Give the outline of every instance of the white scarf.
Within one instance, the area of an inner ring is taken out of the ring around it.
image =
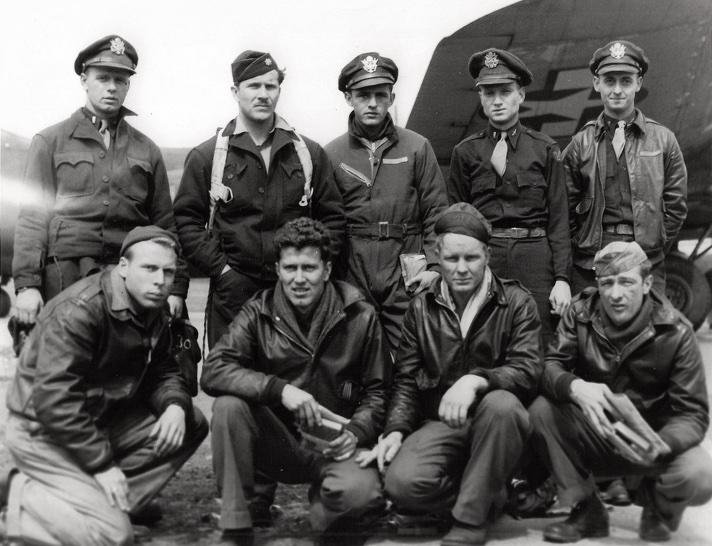
[[[488,293],[492,282],[492,274],[488,266],[487,267],[482,281],[478,290],[473,293],[468,302],[460,318],[459,317],[462,338],[465,339],[468,331],[475,317],[481,308]],[[450,293],[447,284],[444,279],[441,282],[441,293],[444,303],[457,314],[455,303]]]

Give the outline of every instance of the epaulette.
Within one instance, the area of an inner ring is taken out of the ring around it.
[[[480,139],[486,136],[486,129],[481,131],[473,134],[467,137],[457,144],[457,146],[459,146],[463,144],[472,140],[479,139]]]
[[[542,141],[548,144],[558,144],[555,140],[549,136],[545,134],[528,128],[524,128],[525,133],[530,136],[534,139]]]

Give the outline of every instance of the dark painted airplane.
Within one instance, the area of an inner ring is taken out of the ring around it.
[[[563,149],[578,130],[602,111],[600,97],[594,90],[588,64],[593,52],[607,42],[617,39],[630,40],[643,48],[652,63],[635,103],[646,115],[674,131],[681,146],[688,171],[688,213],[679,240],[692,250],[689,256],[677,250],[666,258],[667,295],[688,317],[697,329],[712,309],[712,271],[703,272],[701,258],[711,250],[712,222],[712,1],[704,0],[525,0],[505,7],[471,22],[439,43],[433,55],[406,127],[429,137],[446,176],[453,148],[458,142],[487,126],[474,83],[466,69],[471,53],[491,47],[509,50],[521,58],[534,74],[534,83],[527,88],[520,115],[523,125],[543,132],[556,139]]]

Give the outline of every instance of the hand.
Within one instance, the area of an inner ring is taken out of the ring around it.
[[[394,459],[401,447],[403,438],[403,433],[399,431],[395,431],[390,433],[387,437],[380,436],[377,445],[369,451],[362,452],[357,456],[356,461],[361,468],[365,468],[375,460],[381,473],[385,473],[385,467]]]
[[[167,299],[171,315],[173,319],[177,319],[181,318],[183,312],[184,304],[184,299],[179,296],[170,295]]]
[[[570,387],[572,396],[575,403],[580,407],[591,424],[598,434],[605,438],[614,434],[614,430],[610,421],[606,415],[605,410],[615,416],[616,412],[605,395],[612,395],[612,393],[607,385],[599,383],[587,382],[581,379],[577,379],[572,382]]]
[[[153,426],[149,436],[155,438],[154,453],[161,458],[175,451],[182,445],[185,434],[185,413],[182,407],[175,404],[171,404],[166,409]]]
[[[354,433],[348,430],[343,430],[341,434],[335,440],[331,441],[323,453],[325,457],[330,458],[336,461],[342,461],[347,459],[352,456],[356,449],[358,441]]]
[[[462,428],[466,423],[468,410],[475,401],[478,392],[487,388],[488,382],[484,377],[469,374],[462,377],[450,387],[441,400],[438,412],[440,420],[452,428]]]
[[[561,280],[557,280],[550,294],[549,300],[552,308],[551,312],[552,314],[561,316],[565,313],[571,301],[571,292],[569,284],[565,281]]]
[[[129,503],[128,499],[130,494],[127,481],[123,472],[117,467],[111,467],[108,470],[94,474],[94,478],[98,483],[104,492],[111,507],[117,507],[124,512],[129,512]]]
[[[298,425],[304,427],[312,427],[315,425],[321,425],[322,419],[318,404],[312,395],[292,385],[287,384],[282,391],[281,402],[284,407],[293,413]]]
[[[408,292],[413,291],[413,295],[416,295],[426,290],[441,277],[437,271],[422,271],[405,283],[405,287]]]
[[[22,323],[29,324],[35,324],[37,316],[42,309],[44,304],[40,291],[36,288],[27,288],[17,294],[15,307],[17,311],[17,320]]]

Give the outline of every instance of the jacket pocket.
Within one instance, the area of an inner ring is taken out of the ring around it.
[[[67,198],[90,195],[94,192],[94,176],[93,169],[94,159],[91,152],[74,151],[76,152],[59,152],[54,154],[54,160],[57,176],[57,198]]]
[[[494,192],[496,185],[496,176],[493,174],[485,174],[487,175],[477,177],[473,179],[471,183],[471,187],[470,196],[473,198],[480,195],[490,192]]]
[[[291,209],[306,210],[306,206],[299,205],[304,195],[304,187],[305,181],[303,169],[300,163],[288,163],[282,162],[281,167],[284,172],[284,176],[282,186],[282,191],[284,206]]]
[[[251,206],[252,202],[250,198],[249,182],[246,178],[247,163],[239,160],[236,162],[228,162],[225,166],[223,173],[222,182],[226,187],[230,189],[230,196],[228,201],[222,201],[217,204],[218,210],[235,211],[247,208]]]
[[[150,183],[153,176],[153,170],[151,164],[148,162],[137,158],[127,157],[130,173],[130,178],[126,193],[141,203],[145,203],[148,198]]]
[[[545,206],[547,182],[541,172],[525,171],[517,174],[517,185],[520,197],[523,203],[527,207],[543,208]]]

